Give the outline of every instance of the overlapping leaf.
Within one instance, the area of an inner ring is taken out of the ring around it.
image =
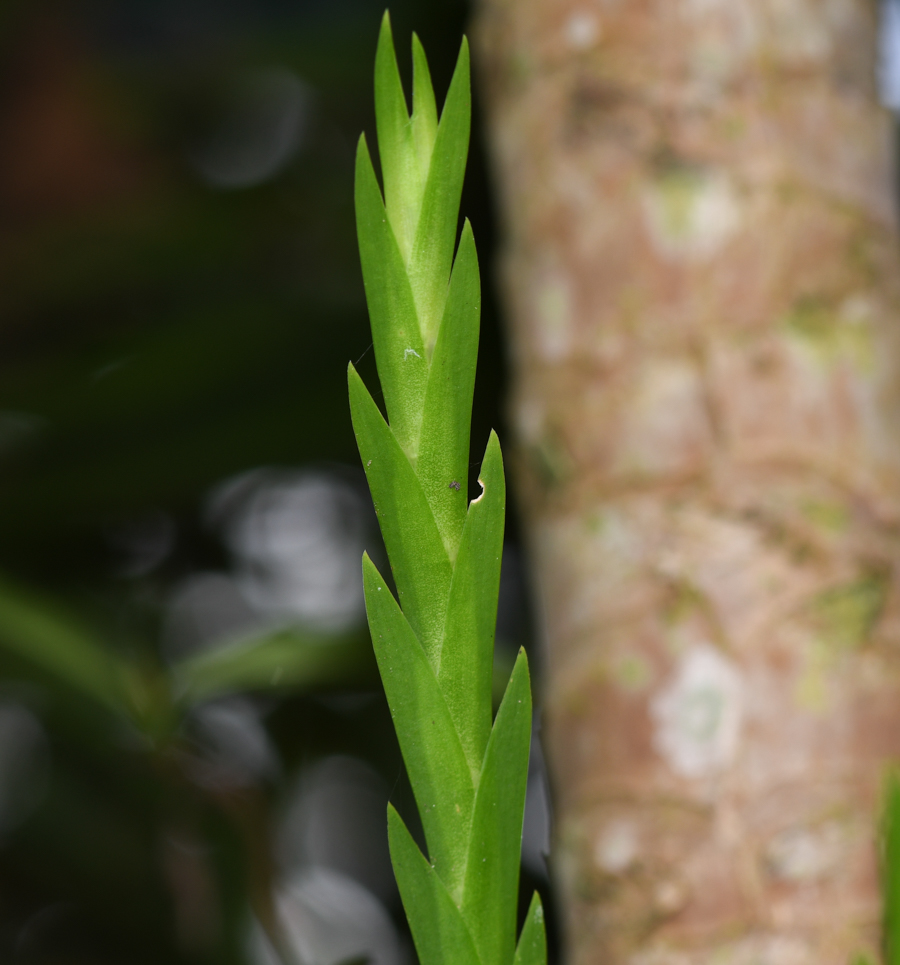
[[[474,944],[470,930],[448,890],[434,869],[423,856],[396,811],[389,804],[388,821],[390,851],[404,906],[407,910],[413,936],[421,965],[483,965]]]
[[[415,234],[427,170],[419,157],[396,60],[388,12],[383,17],[376,55],[375,80],[376,123],[387,213],[405,262],[408,260]]]
[[[451,558],[455,556],[466,518],[466,509],[471,411],[477,358],[480,305],[480,284],[476,251],[470,223],[466,221],[450,282],[448,297],[440,330],[431,361],[424,401],[416,469]]]
[[[415,32],[412,37],[413,71],[413,109],[411,120],[414,146],[422,168],[423,174],[427,174],[424,168],[425,158],[430,165],[431,154],[433,149],[438,126],[437,111],[434,92],[424,50]]]
[[[462,879],[466,860],[466,845],[473,808],[474,780],[435,674],[419,642],[377,570],[366,555],[364,559],[364,582],[367,608],[377,660],[425,831],[431,861],[452,891]]]
[[[480,770],[491,727],[493,646],[498,599],[505,512],[505,485],[500,447],[496,435],[492,432],[479,477],[483,490],[482,495],[470,505],[460,548],[454,568],[439,666],[438,677],[471,767]]]
[[[426,354],[406,269],[391,224],[387,221],[385,209],[365,140],[362,135],[357,151],[355,196],[360,255],[378,369],[390,423],[400,445],[408,454],[415,454],[422,417],[427,374]]]
[[[527,661],[524,651],[520,652],[490,737],[476,794],[469,843],[462,910],[471,930],[484,965],[504,965],[512,959],[515,941],[515,912],[517,902],[524,806],[531,732],[531,697]]]
[[[452,264],[457,231],[459,208],[468,149],[471,108],[469,80],[469,54],[467,42],[464,37],[439,124],[432,153],[414,242],[409,263],[409,276],[419,315],[428,354],[436,341],[447,293],[446,283]]]
[[[354,368],[350,366],[348,374],[352,420],[360,452],[388,553],[401,607],[430,659],[436,664],[441,640],[452,573],[450,561],[419,479]]]

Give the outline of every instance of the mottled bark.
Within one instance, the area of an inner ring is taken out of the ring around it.
[[[900,276],[892,185],[891,128],[874,91],[875,3],[850,0],[480,0],[474,31],[505,229],[503,284],[510,318],[518,460],[514,466],[544,612],[549,670],[544,707],[557,807],[556,860],[572,963],[845,965],[854,953],[878,949],[877,806],[885,761],[900,757],[900,337]]]

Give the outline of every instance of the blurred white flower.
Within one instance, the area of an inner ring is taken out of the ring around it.
[[[218,522],[235,561],[236,581],[253,607],[268,620],[298,622],[323,632],[340,632],[362,622],[365,615],[360,561],[370,533],[370,508],[360,488],[339,472],[258,470],[221,485],[211,497],[209,513],[212,520]]]
[[[162,631],[163,649],[170,658],[183,657],[218,647],[262,628],[264,623],[245,597],[236,581],[226,573],[198,572],[187,577],[176,586],[166,605]]]
[[[276,749],[260,719],[258,708],[247,698],[234,696],[201,705],[193,710],[188,720],[188,731],[196,746],[197,756],[190,761],[191,777],[201,785],[212,788],[230,788],[251,785],[263,780],[277,777],[281,770]]]
[[[342,755],[335,755],[326,758],[301,773],[281,819],[276,843],[276,858],[285,877],[308,866],[327,867],[354,878],[383,900],[392,899],[396,893],[388,849],[386,812],[389,794],[386,784],[373,768],[360,759]]]
[[[275,903],[280,924],[289,949],[303,965],[333,965],[355,958],[366,957],[371,965],[404,965],[405,957],[394,926],[385,908],[368,890],[351,878],[326,868],[310,868],[277,890]],[[251,957],[255,965],[281,965],[261,927],[255,926],[251,936]]]

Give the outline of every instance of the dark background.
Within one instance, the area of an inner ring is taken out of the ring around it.
[[[329,479],[348,501],[362,489],[346,396],[346,363],[353,359],[371,388],[377,385],[356,248],[352,191],[354,150],[361,129],[374,144],[372,69],[383,0],[99,0],[30,2],[0,6],[0,575],[48,608],[75,615],[101,644],[128,659],[149,680],[167,680],[167,622],[198,574],[214,575],[225,588],[221,613],[204,604],[225,629],[194,634],[208,648],[241,622],[231,611],[234,574],[255,578],[227,533],[255,495]],[[250,962],[251,909],[265,917],[267,891],[319,860],[366,884],[394,919],[402,955],[411,956],[396,892],[383,879],[383,841],[359,838],[371,815],[352,803],[389,794],[411,821],[414,809],[378,682],[364,658],[328,680],[256,692],[212,711],[257,728],[266,749],[235,763],[233,741],[215,735],[206,707],[182,716],[164,742],[118,723],[10,646],[0,633],[0,961],[46,963]],[[491,426],[504,437],[505,362],[493,281],[494,223],[476,93],[473,141],[461,211],[474,223],[485,292],[472,444],[473,476]],[[453,0],[405,0],[390,7],[402,74],[409,79],[409,31],[416,29],[429,56],[439,104],[447,87],[469,10]],[[322,853],[305,851],[288,870],[277,853],[280,817],[298,792],[305,802],[348,797],[347,828],[334,818]],[[530,637],[514,513],[510,513],[498,642],[506,657]],[[522,888],[547,887],[539,862],[532,862]],[[349,507],[370,544],[378,544],[370,519]],[[357,857],[338,854],[351,838]],[[344,621],[343,635],[366,633]]]

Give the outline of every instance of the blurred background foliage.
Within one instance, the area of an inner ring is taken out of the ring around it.
[[[356,360],[370,387],[376,385],[355,237],[351,178],[356,138],[364,128],[373,139],[372,69],[381,0],[9,0],[0,7],[0,874],[0,961],[18,963],[331,963],[361,959],[384,965],[414,962],[387,856],[384,810],[389,796],[410,821],[415,813],[365,631],[358,559],[379,540],[354,444],[346,399],[345,364]],[[472,451],[482,452],[491,426],[503,431],[504,358],[491,288],[492,217],[476,103],[475,136],[462,208],[475,227],[486,284]],[[440,98],[448,82],[468,11],[458,0],[399,0],[390,10],[401,51],[414,28],[427,49]],[[530,630],[513,518],[509,520],[498,633],[498,678]],[[524,893],[547,886],[548,796],[536,747],[526,817]]]

